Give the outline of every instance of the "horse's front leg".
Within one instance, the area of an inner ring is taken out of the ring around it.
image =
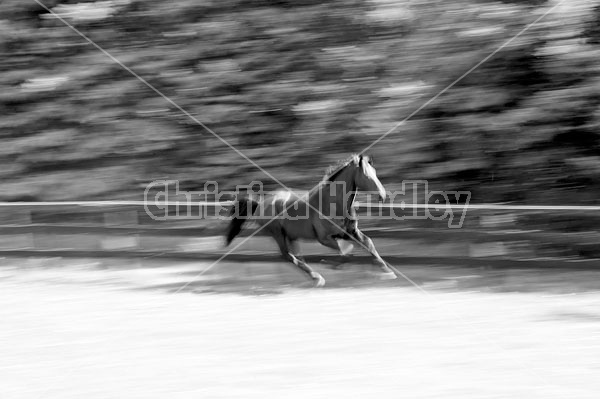
[[[350,259],[350,255],[353,249],[353,245],[351,241],[341,238],[339,234],[334,234],[328,235],[324,234],[317,237],[318,242],[324,246],[335,250],[339,252],[339,257],[336,262],[333,263],[333,267],[337,269],[341,268],[343,264],[348,263]]]
[[[373,257],[376,263],[381,269],[384,274],[383,277],[387,279],[393,279],[397,278],[397,277],[393,270],[389,266],[381,257],[375,247],[372,240],[358,229],[359,228],[355,227],[349,233],[355,240],[362,244],[365,250],[370,253]]]

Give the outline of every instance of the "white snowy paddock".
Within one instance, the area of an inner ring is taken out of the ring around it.
[[[224,263],[179,293],[173,293],[207,265],[161,261],[97,260],[54,259],[2,259],[0,265],[0,398],[365,398],[597,398],[600,386],[600,271],[507,271],[395,265],[422,286],[425,293],[404,281],[382,282],[356,268],[345,271],[321,270],[333,288],[311,289],[300,276],[282,264],[256,266],[262,273],[247,272],[248,265]],[[231,278],[238,269],[240,278]]]

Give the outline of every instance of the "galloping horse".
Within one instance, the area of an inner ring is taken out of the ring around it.
[[[227,246],[239,234],[246,219],[253,219],[276,241],[284,259],[291,262],[308,275],[318,288],[325,284],[325,280],[305,262],[299,254],[297,240],[302,239],[316,240],[325,246],[339,251],[345,257],[352,249],[351,240],[361,244],[373,257],[375,263],[383,270],[382,278],[392,279],[397,277],[378,253],[371,239],[358,229],[358,221],[352,205],[358,190],[377,193],[382,201],[386,198],[386,191],[377,176],[370,157],[361,155],[353,155],[350,159],[344,162],[331,173],[326,174],[322,181],[316,189],[310,191],[307,199],[290,192],[280,192],[258,201],[251,198],[237,199],[231,209],[232,219],[229,226],[226,239]]]

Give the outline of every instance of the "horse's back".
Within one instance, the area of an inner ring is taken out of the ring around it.
[[[283,229],[288,237],[293,239],[304,238],[314,238],[315,236],[312,224],[310,208],[307,202],[300,195],[287,191],[281,191],[265,197],[261,203],[259,211],[254,214],[257,216],[257,221],[260,225],[264,225],[268,223],[267,227],[272,226],[269,230]],[[274,218],[278,219],[269,223],[268,221]]]

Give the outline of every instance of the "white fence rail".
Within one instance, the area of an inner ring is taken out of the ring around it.
[[[533,211],[571,211],[575,212],[588,211],[600,211],[600,205],[524,205],[502,204],[413,204],[395,203],[391,204],[387,203],[373,205],[357,202],[355,206],[361,208],[421,209],[448,209],[487,210],[510,211],[528,210]],[[110,201],[61,201],[39,202],[0,202],[0,208],[4,207],[8,208],[13,207],[42,207],[65,206],[96,207],[121,206],[185,206],[190,205],[199,206],[214,207],[218,206],[223,207],[231,206],[234,202],[230,201],[215,202],[205,201],[193,202],[189,203],[185,201],[161,201],[157,202],[135,201]]]

